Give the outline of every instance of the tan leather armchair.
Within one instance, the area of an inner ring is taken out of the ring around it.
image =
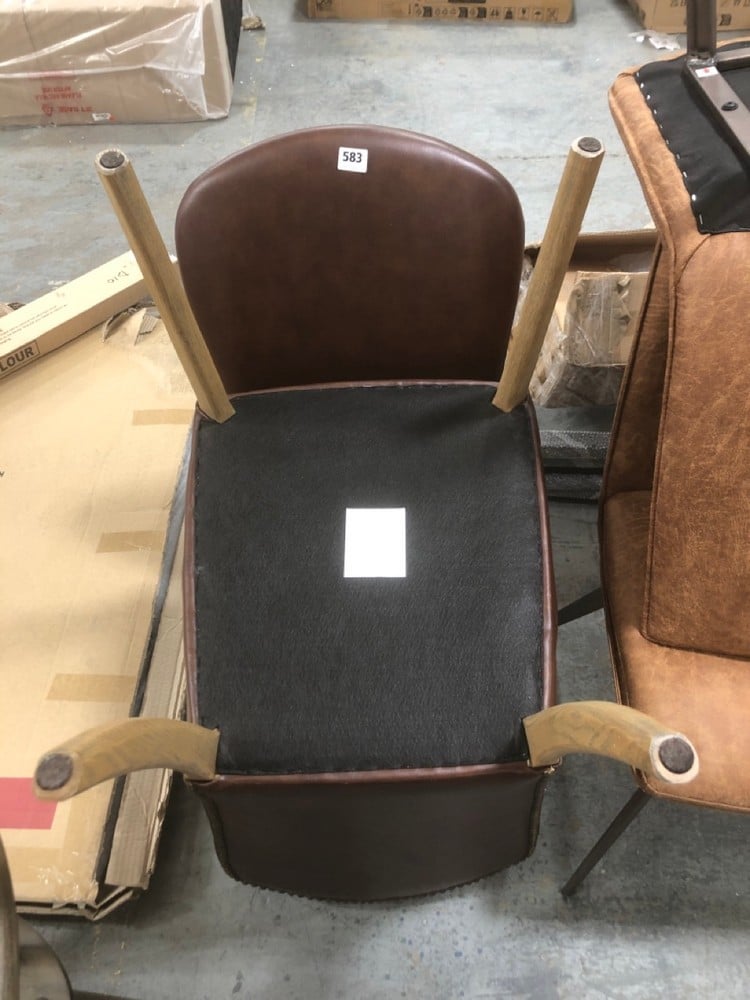
[[[611,440],[600,514],[601,576],[617,696],[621,703],[651,714],[690,734],[701,759],[701,773],[688,785],[668,785],[636,770],[637,791],[564,888],[569,895],[648,801],[659,798],[739,812],[750,812],[750,782],[744,762],[750,755],[750,545],[750,343],[746,335],[748,289],[750,285],[749,189],[746,163],[692,90],[681,57],[622,73],[610,91],[611,110],[642,186],[657,229],[658,245],[636,341],[623,385]],[[737,86],[749,87],[746,69]]]

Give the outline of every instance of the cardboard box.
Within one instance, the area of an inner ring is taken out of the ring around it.
[[[135,338],[141,317],[135,316],[104,341],[99,327],[19,371],[4,382],[0,396],[3,448],[0,464],[0,545],[3,556],[0,662],[0,827],[8,856],[16,897],[23,911],[103,915],[149,883],[169,781],[165,772],[145,772],[97,787],[66,803],[40,802],[32,794],[32,777],[39,755],[84,729],[138,714],[178,717],[182,702],[180,556],[178,549],[181,514],[176,498],[195,401],[162,324],[147,336]]]
[[[423,0],[309,0],[307,9],[309,18],[362,19],[407,19],[427,21],[475,21],[488,24],[557,24],[570,21],[573,11],[573,0],[545,0],[527,5],[519,4],[498,3],[491,0],[448,0],[444,2],[430,3]]]
[[[641,23],[645,28],[668,33],[684,33],[686,29],[686,16],[687,0],[629,0],[630,5],[636,13]],[[717,8],[717,30],[742,30],[750,28],[750,0],[716,0]]]
[[[220,0],[148,0],[142,5],[130,0],[100,0],[96,4],[83,0],[1,0],[0,5],[0,123],[17,125],[176,122],[226,117],[232,98],[232,80]]]
[[[0,316],[0,379],[8,376],[130,306],[148,294],[145,283],[132,252],[127,252],[99,267],[20,308]]]
[[[531,397],[537,405],[549,407],[587,406],[608,406],[616,403],[623,374],[628,359],[642,300],[645,292],[656,239],[654,229],[623,233],[586,234],[579,237],[537,363],[530,387]],[[527,248],[527,281],[539,248],[535,246]]]

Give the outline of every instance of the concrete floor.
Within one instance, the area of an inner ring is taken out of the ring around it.
[[[571,902],[563,902],[557,889],[634,787],[629,771],[603,760],[571,758],[548,785],[538,849],[525,864],[466,888],[402,904],[330,905],[235,885],[220,869],[201,807],[178,780],[170,802],[155,876],[147,894],[99,924],[48,920],[36,925],[61,955],[75,988],[149,1000],[417,998],[565,998],[744,997],[750,992],[750,900],[744,818],[652,803]],[[568,145],[579,134],[598,135],[609,149],[584,227],[590,231],[644,226],[650,220],[608,113],[605,92],[619,69],[656,56],[628,36],[637,27],[625,0],[576,0],[576,22],[551,28],[466,25],[309,22],[293,8],[293,0],[254,0],[267,30],[242,37],[234,104],[228,120],[204,125],[0,130],[3,168],[0,184],[0,300],[27,300],[117,254],[126,247],[95,176],[92,157],[104,146],[119,145],[130,153],[168,242],[177,201],[190,179],[224,154],[274,133],[319,123],[367,121],[410,128],[442,137],[496,164],[517,187],[526,211],[528,239],[541,237]],[[598,613],[562,628],[559,643],[560,698],[613,697],[602,616]],[[591,507],[553,503],[553,536],[561,604],[590,588],[597,579],[595,512]]]

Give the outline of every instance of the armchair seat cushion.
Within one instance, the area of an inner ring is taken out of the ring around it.
[[[608,625],[617,685],[621,702],[653,716],[665,725],[687,734],[697,749],[701,772],[688,784],[667,785],[638,776],[641,785],[653,795],[736,811],[750,812],[750,770],[743,765],[750,757],[750,674],[746,659],[718,656],[657,644],[646,639],[641,632],[647,561],[651,491],[622,492],[607,499],[602,512],[602,574],[607,604]]]
[[[551,589],[536,428],[530,406],[504,415],[491,404],[494,387],[483,383],[412,383],[318,387],[250,393],[233,398],[237,414],[223,426],[197,417],[187,530],[186,611],[189,621],[187,658],[193,717],[204,726],[221,729],[217,771],[230,775],[268,775],[444,767],[524,761],[527,755],[521,721],[549,699]],[[394,508],[405,512],[405,576],[355,577],[344,575],[346,510]]]

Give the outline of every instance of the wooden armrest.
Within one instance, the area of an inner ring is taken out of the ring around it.
[[[686,737],[663,726],[649,716],[631,708],[609,702],[585,701],[558,705],[528,717],[524,721],[531,766],[541,767],[557,763],[566,753],[583,752],[609,757],[630,765],[650,777],[673,784],[690,782],[698,774],[699,764],[695,748]]]
[[[214,777],[219,733],[187,722],[159,719],[128,719],[123,721],[92,728],[70,739],[42,757],[35,772],[35,792],[39,798],[59,800],[67,799],[103,781],[135,771],[153,768],[168,768],[183,772],[190,780],[209,780]]]

